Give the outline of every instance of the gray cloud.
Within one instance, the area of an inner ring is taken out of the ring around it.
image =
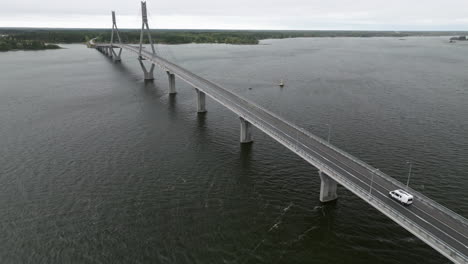
[[[234,1],[210,0],[179,0],[165,1],[148,0],[148,8],[152,24],[156,28],[243,28],[266,29],[360,29],[377,30],[381,29],[402,30],[468,30],[468,1],[464,0],[390,0],[326,0],[281,0],[238,0]],[[135,28],[139,26],[140,0],[103,0],[99,1],[91,0],[69,1],[47,0],[22,0],[21,2],[6,1],[0,10],[0,26],[98,27],[109,27],[110,10],[116,10],[120,27]]]

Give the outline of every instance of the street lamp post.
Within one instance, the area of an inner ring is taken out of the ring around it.
[[[412,162],[408,161],[407,164],[409,164],[409,169],[407,181],[406,185],[406,189],[408,189],[410,179],[411,175],[412,167]]]
[[[328,143],[330,143],[331,129],[331,125],[329,124],[327,124],[328,128],[328,134],[327,139]]]

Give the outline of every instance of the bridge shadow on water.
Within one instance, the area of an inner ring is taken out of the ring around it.
[[[145,95],[150,95],[150,98],[159,98],[165,95],[164,91],[165,87],[161,87],[157,85],[156,80],[143,80],[141,71],[136,72],[132,70],[132,68],[127,66],[126,64],[121,61],[114,61],[106,57],[108,63],[112,65],[114,69],[118,71],[118,76],[127,76],[132,77],[132,80],[136,81],[141,84]],[[169,99],[170,109],[176,110],[172,107],[175,103],[175,95],[169,95]],[[134,84],[137,85],[137,83]]]
[[[253,143],[250,143],[246,144],[240,144],[240,150],[239,154],[240,158],[240,163],[243,169],[248,169],[251,167],[252,157],[253,147]]]
[[[114,61],[110,58],[104,55],[106,57],[106,61],[110,64],[111,64],[114,70],[115,68],[118,72],[120,77],[121,76],[129,76],[134,77],[131,79],[138,80],[141,78],[137,78],[134,71],[133,71],[123,63],[121,62],[123,61]]]
[[[106,56],[107,61],[117,72],[118,76],[127,76],[132,77],[132,80],[136,81],[134,87],[141,87],[141,89],[136,89],[136,92],[140,92],[142,94],[141,99],[150,103],[161,103],[167,103],[167,108],[170,119],[175,119],[180,111],[179,107],[177,105],[177,94],[171,94],[167,93],[167,87],[158,86],[157,79],[148,81],[149,80],[143,80],[141,71],[135,72],[132,67],[130,67],[120,61],[114,61]],[[194,139],[201,142],[202,141],[210,140],[209,129],[207,122],[208,112],[196,113],[196,122],[194,125],[195,130]],[[157,71],[155,71],[155,77],[159,76],[158,75]],[[164,78],[164,74],[160,77]],[[152,105],[156,108],[156,104]]]
[[[207,127],[206,122],[207,118],[207,114],[206,112],[204,113],[197,113],[197,126],[200,132],[201,131],[205,131]]]
[[[169,94],[168,101],[168,109],[170,114],[174,116],[177,111],[177,98],[176,94]]]
[[[336,200],[324,203],[320,202],[321,214],[322,212],[321,222],[322,224],[326,224],[326,223],[330,224],[335,221],[336,211],[337,210],[339,205],[338,203],[338,199]]]

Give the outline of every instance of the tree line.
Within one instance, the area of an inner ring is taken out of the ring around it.
[[[33,50],[54,49],[58,49],[61,47],[55,44],[49,44],[39,40],[27,40],[17,39],[13,37],[5,36],[4,37],[0,37],[0,51],[21,50]]]
[[[466,35],[466,32],[450,32],[408,31],[404,32],[388,31],[322,31],[318,30],[314,31],[302,31],[290,30],[288,31],[272,30],[166,30],[151,30],[151,36],[155,43],[170,44],[205,43],[248,44],[258,44],[260,40],[267,39],[276,39],[306,37],[396,37],[419,36],[437,36],[460,35]],[[3,49],[11,47],[33,49],[52,47],[45,43],[84,43],[92,38],[96,38],[101,42],[109,42],[111,37],[111,29],[52,29],[0,28],[0,44]],[[120,33],[123,43],[138,43],[140,39],[140,30],[136,29],[122,29]],[[145,36],[145,42],[148,43],[148,39]]]

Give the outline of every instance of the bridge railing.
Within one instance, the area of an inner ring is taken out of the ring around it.
[[[300,138],[291,136],[280,131],[272,126],[269,127],[265,126],[260,117],[250,111],[241,105],[227,97],[213,90],[208,95],[224,105],[229,101],[231,110],[244,119],[248,121],[261,130],[268,134],[316,167],[322,170],[354,193],[405,228],[449,258],[458,263],[464,263],[465,259],[463,254],[439,239],[414,222],[403,216],[380,199],[375,196],[370,195],[368,191],[354,183],[314,157],[303,151],[304,144],[300,142]],[[201,78],[199,78],[201,82],[206,82]]]
[[[421,193],[408,186],[408,187],[402,183],[390,176],[364,162],[351,154],[342,150],[323,139],[288,121],[282,118],[268,110],[259,106],[256,106],[267,112],[271,115],[274,116],[282,121],[299,130],[304,134],[315,140],[323,145],[328,147],[346,157],[365,168],[371,171],[373,171],[387,181],[401,189],[406,189],[417,197],[418,197],[418,200],[431,207],[437,208],[456,220],[461,222],[464,226],[468,228],[468,220],[462,216],[458,214],[444,206],[440,205],[440,204]]]
[[[409,186],[408,187],[399,181],[377,169],[364,162],[358,158],[346,152],[331,144],[325,140],[286,120],[282,118],[268,110],[258,106],[260,108],[279,119],[293,127],[299,130],[304,134],[315,140],[323,145],[328,147],[346,157],[365,168],[369,170],[374,172],[382,178],[401,189],[406,189],[417,197],[418,197],[418,200],[431,207],[437,208],[456,220],[461,222],[463,226],[468,227],[468,220],[462,216],[458,214],[444,206],[441,205],[418,191],[415,190]]]
[[[351,191],[380,211],[404,227],[409,231],[435,248],[450,259],[458,263],[465,263],[467,260],[462,253],[456,250],[427,231],[423,228],[393,209],[380,199],[375,196],[370,195],[368,191],[352,181],[338,173],[333,169],[320,161],[303,150],[304,144],[300,141],[299,136],[295,138],[278,130],[273,126],[265,126],[263,120],[248,109],[213,89],[209,89],[208,95],[228,108],[266,133],[316,167],[323,171],[342,185],[347,187]],[[151,55],[148,59],[150,59],[164,69],[173,68],[183,72],[175,71],[171,69],[175,74],[190,75],[183,78],[195,87],[206,92],[207,87],[202,86],[213,86],[222,91],[240,99],[250,106],[266,112],[277,119],[285,123],[299,131],[303,134],[336,151],[371,171],[375,171],[374,168],[351,155],[339,149],[320,138],[301,128],[287,121],[268,110],[253,103],[229,91],[214,83],[195,75],[179,66],[175,65],[160,57]],[[397,186],[403,185],[386,174],[379,172],[379,175],[388,180]],[[442,206],[437,205],[442,210],[450,215],[455,214],[454,218],[458,219],[462,221],[467,221],[462,217],[458,218],[456,214]],[[436,202],[420,194],[419,198],[427,199],[431,207]],[[193,83],[189,77],[195,78],[200,84]]]
[[[407,188],[406,186],[397,180],[390,176],[364,162],[358,158],[342,150],[319,137],[283,118],[265,108],[254,103],[243,97],[233,93],[230,91],[213,82],[200,77],[179,66],[174,64],[163,58],[144,51],[147,55],[148,59],[157,60],[156,63],[162,68],[166,69],[170,66],[182,71],[203,82],[210,86],[212,85],[224,92],[228,93],[232,96],[234,96],[250,106],[258,109],[267,113],[280,121],[285,123],[299,131],[304,135],[307,136],[326,147],[327,147],[353,161],[366,169],[374,172],[382,178],[401,189],[407,189],[417,197],[419,201],[431,207],[436,208],[456,220],[460,222],[463,226],[468,228],[468,220],[444,206],[443,206],[419,192],[410,187]],[[132,50],[136,53],[136,49],[128,45],[120,45]],[[203,90],[204,87],[198,87]]]
[[[237,97],[249,105],[267,113],[279,120],[285,123],[299,131],[303,134],[311,138],[321,144],[335,151],[353,161],[366,169],[374,172],[382,178],[401,189],[406,189],[417,197],[418,201],[422,202],[428,206],[435,208],[442,211],[454,219],[460,222],[464,227],[468,228],[468,220],[462,216],[449,209],[410,187],[407,187],[402,183],[390,176],[373,167],[354,156],[346,152],[331,144],[323,139],[296,125],[289,121],[288,121],[267,109],[254,103],[243,97],[233,93],[231,91],[224,89],[219,85],[211,81],[205,80],[207,82],[212,84],[236,97]]]
[[[245,98],[223,88],[219,85],[213,82],[200,77],[179,66],[172,63],[161,57],[148,53],[147,54],[147,58],[152,60],[161,67],[167,70],[169,65],[170,68],[175,68],[179,71],[181,71],[193,78],[194,78],[208,86],[213,86],[222,91],[230,94],[230,95],[239,99],[250,106],[256,108],[269,114],[280,121],[285,123],[294,128],[302,134],[311,138],[317,142],[339,153],[365,168],[374,172],[390,183],[404,189],[407,187],[400,182],[386,174],[378,170],[350,154],[338,148],[319,137],[292,123],[284,119],[271,111],[251,102]],[[418,198],[418,201],[422,202],[429,206],[434,207],[444,212],[455,220],[459,221],[466,227],[468,222],[465,218],[457,214],[451,210],[437,203],[433,200],[418,192],[411,188],[407,188]],[[133,51],[137,52],[133,47],[126,45],[122,45]],[[247,110],[242,107],[243,106],[239,106],[241,110],[236,112],[240,113]],[[220,102],[228,100],[224,95],[223,98]],[[207,88],[205,87],[197,87],[203,91]],[[212,94],[216,92],[216,91],[210,88]],[[236,104],[238,102],[230,101],[231,104]],[[189,82],[191,80],[185,80]],[[226,107],[229,107],[225,104]]]
[[[313,165],[321,170],[361,198],[405,228],[406,229],[436,249],[451,260],[457,263],[466,263],[468,257],[436,237],[414,222],[403,216],[397,211],[377,197],[370,194],[368,190],[363,188],[346,177],[343,176],[327,165],[321,162],[303,150],[298,145],[302,143],[289,135],[276,132],[274,127],[269,128],[263,125],[262,122],[258,122],[245,116],[241,116],[248,120],[254,125],[276,139],[278,141]],[[385,197],[386,195],[381,193]]]

